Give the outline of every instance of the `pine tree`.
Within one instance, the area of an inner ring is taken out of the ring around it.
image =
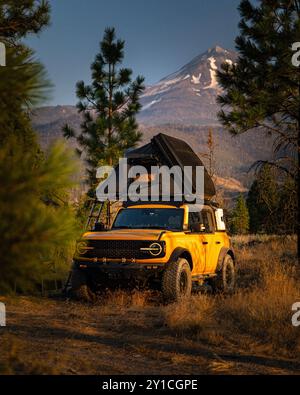
[[[298,208],[299,203],[298,198],[298,186],[295,180],[291,178],[285,178],[283,187],[280,190],[279,200],[277,213],[277,221],[278,225],[276,233],[287,234],[296,234],[299,230],[299,225]]]
[[[25,37],[27,34],[37,34],[50,23],[50,6],[48,1],[42,0],[24,0],[20,1],[12,0],[0,0],[0,39],[10,40],[14,42]]]
[[[264,165],[257,173],[254,181],[249,191],[247,199],[247,203],[250,219],[250,233],[264,233],[275,234],[295,233],[297,229],[297,211],[298,207],[297,202],[297,190],[291,178],[284,178],[280,180],[276,169],[268,165]]]
[[[207,169],[210,176],[211,177],[213,178],[215,175],[215,151],[216,145],[213,136],[213,132],[212,128],[209,128],[208,133],[207,143],[208,153],[203,156],[206,156],[208,160],[208,169]]]
[[[247,197],[247,206],[249,211],[250,221],[250,233],[278,233],[278,214],[280,189],[276,179],[275,169],[265,164],[256,175],[256,177],[252,184]]]
[[[38,62],[34,60],[34,52],[23,44],[20,40],[29,34],[40,32],[43,28],[49,24],[49,15],[50,7],[47,1],[26,0],[20,3],[13,0],[0,0],[0,42],[4,43],[6,47],[6,67],[0,67],[0,141],[2,144],[13,135],[16,136],[19,144],[23,144],[25,150],[34,150],[38,153],[40,151],[34,131],[32,130],[28,112],[33,105],[38,103],[48,95],[48,91],[50,84],[46,77],[46,73],[42,65]]]
[[[7,63],[5,67],[0,67],[0,140],[2,144],[13,135],[17,138],[19,144],[22,144],[25,150],[32,150],[41,151],[36,138],[36,134],[32,128],[29,115],[32,106],[41,102],[47,94],[50,86],[43,66],[38,62],[33,59],[33,52],[29,49],[22,46],[20,47],[9,46],[6,50],[7,58]]]
[[[32,106],[40,101],[49,85],[45,78],[45,72],[43,66],[33,59],[33,51],[19,41],[28,34],[40,31],[49,22],[49,7],[47,2],[25,0],[21,2],[0,0],[0,41],[5,42],[7,51],[7,65],[0,68],[0,215],[0,231],[1,235],[0,248],[0,293],[12,291],[16,283],[19,290],[27,290],[35,285],[36,281],[49,276],[52,268],[47,265],[59,257],[63,257],[77,234],[73,211],[67,203],[68,190],[73,183],[76,172],[76,165],[70,153],[60,145],[55,146],[46,155],[42,152],[31,124],[29,114]]]
[[[59,250],[61,254],[76,237],[78,233],[73,213],[71,207],[62,203],[61,198],[74,183],[74,175],[77,171],[75,163],[72,159],[72,153],[59,144],[53,147],[38,166],[35,166],[32,152],[26,152],[14,137],[13,138],[0,147],[0,218],[0,232],[1,236],[0,247],[0,270],[1,274],[0,285],[0,293],[9,292],[17,283],[17,288],[22,291],[32,289],[37,282],[48,276],[51,271],[46,262],[53,263],[53,257]]]
[[[295,67],[292,63],[293,52],[292,43],[299,41],[300,33],[300,0],[260,0],[254,4],[249,0],[241,0],[239,7],[241,18],[239,25],[240,35],[235,39],[238,56],[235,64],[224,64],[221,71],[217,72],[218,81],[225,92],[217,98],[222,107],[218,115],[221,122],[231,133],[235,135],[254,130],[271,135],[273,139],[273,158],[268,161],[257,161],[257,166],[272,166],[276,171],[278,188],[277,195],[285,195],[289,193],[294,197],[297,192],[298,178],[299,133],[300,117],[300,68]],[[297,218],[297,211],[291,211],[292,217]],[[287,185],[293,186],[295,190],[286,190]],[[295,210],[296,205],[292,204],[291,210]],[[277,209],[283,211],[283,205]]]
[[[248,233],[249,229],[249,215],[248,210],[245,199],[244,199],[243,195],[239,195],[237,199],[236,204],[231,214],[230,219],[230,228],[233,234],[244,234]]]
[[[225,93],[218,97],[219,103],[227,108],[219,113],[220,121],[234,134],[239,134],[254,128],[271,133],[275,136],[275,149],[278,150],[283,147],[298,150],[298,136],[300,117],[299,111],[300,103],[299,91],[300,75],[300,69],[293,66],[291,61],[293,53],[292,48],[293,42],[299,41],[300,33],[300,24],[299,20],[300,4],[299,0],[260,0],[256,6],[252,5],[250,0],[242,0],[239,7],[239,11],[241,15],[241,20],[239,24],[240,34],[236,39],[236,48],[238,52],[237,64],[226,64],[222,66],[223,70],[218,72],[218,80]]]
[[[141,107],[139,98],[144,88],[143,82],[145,78],[138,76],[133,82],[131,69],[120,67],[124,57],[124,41],[116,39],[115,28],[106,28],[103,39],[100,43],[100,50],[91,66],[92,76],[92,85],[87,85],[82,81],[77,82],[78,111],[84,116],[80,134],[78,136],[67,124],[64,128],[64,134],[66,138],[75,137],[80,147],[79,154],[83,154],[88,167],[89,182],[91,189],[90,191],[93,195],[96,184],[96,168],[102,165],[115,165],[125,150],[135,146],[141,137],[135,117]]]

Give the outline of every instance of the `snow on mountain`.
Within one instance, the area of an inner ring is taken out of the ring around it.
[[[210,68],[209,73],[210,71],[210,77],[211,81],[209,85],[204,87],[203,89],[220,89],[217,82],[216,74],[216,70],[218,70],[218,68],[216,65],[216,59],[213,57],[209,57],[208,60],[210,64]],[[228,61],[227,58],[226,60]]]
[[[196,84],[200,84],[200,79],[202,74],[200,72],[198,76],[199,77],[197,77],[193,75],[192,78],[191,83]]]
[[[177,71],[159,81],[158,83],[148,87],[144,93],[141,100],[143,107],[139,117],[140,121],[147,124],[177,123],[188,123],[192,124],[199,123],[201,124],[206,123],[216,122],[216,114],[218,110],[216,102],[216,96],[221,93],[221,89],[217,82],[216,72],[224,62],[231,64],[235,61],[236,57],[235,52],[216,46],[203,53],[196,57]]]
[[[154,100],[147,104],[143,106],[143,110],[145,110],[149,108],[155,104],[156,103],[158,103],[162,100],[160,99],[156,99],[158,100]]]

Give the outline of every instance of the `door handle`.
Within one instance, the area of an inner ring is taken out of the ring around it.
[[[201,243],[204,245],[207,245],[208,243],[209,242],[205,241]]]

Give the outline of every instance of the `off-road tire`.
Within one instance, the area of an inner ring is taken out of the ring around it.
[[[171,263],[165,270],[163,275],[162,284],[162,291],[165,301],[169,302],[173,302],[189,298],[191,294],[192,284],[191,271],[190,266],[187,260],[183,258],[178,258],[178,260]]]
[[[212,279],[211,284],[214,293],[222,293],[229,294],[234,292],[236,284],[236,275],[235,264],[233,258],[228,254],[226,254],[223,260],[221,269],[218,271],[216,276]]]
[[[87,277],[85,273],[77,269],[73,269],[71,275],[70,283],[71,283],[71,297],[79,301],[86,302],[91,302],[95,301],[95,294],[92,292],[87,283]]]

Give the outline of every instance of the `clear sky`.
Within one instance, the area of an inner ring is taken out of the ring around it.
[[[42,32],[38,38],[34,37],[28,39],[27,43],[36,50],[38,59],[43,62],[54,85],[52,99],[47,104],[55,105],[60,104],[76,104],[75,85],[78,80],[90,81],[90,66],[98,49],[105,27],[114,25],[118,36],[126,41],[124,65],[133,69],[134,75],[141,74],[145,76],[147,85],[154,83],[176,70],[196,56],[217,44],[225,48],[234,49],[234,39],[238,32],[239,15],[237,9],[240,0],[50,0],[52,7],[52,25]]]

